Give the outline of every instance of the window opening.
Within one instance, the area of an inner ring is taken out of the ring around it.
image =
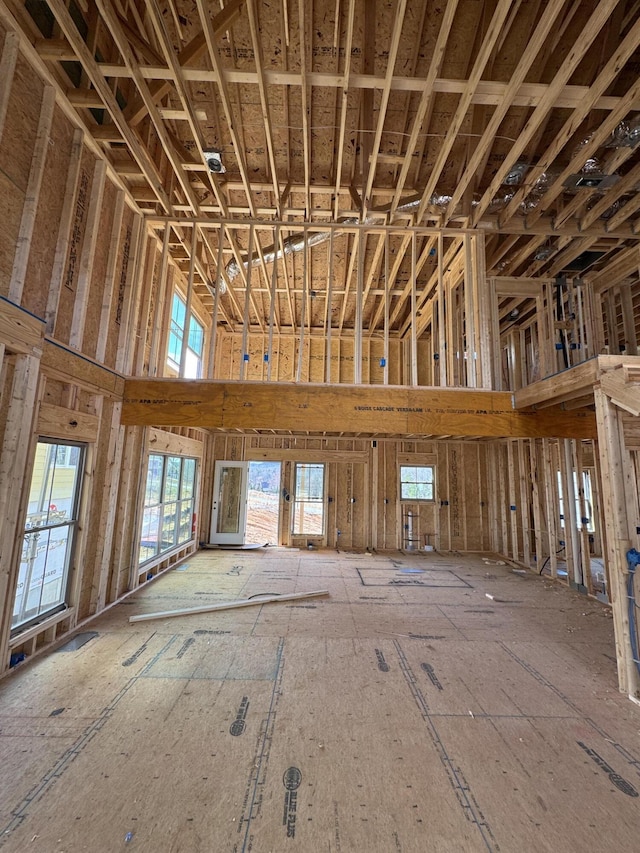
[[[324,531],[324,464],[295,463],[295,494],[294,499],[292,529],[294,535],[323,535]]]
[[[19,628],[67,605],[68,576],[76,528],[84,450],[84,446],[40,440],[37,445],[31,482],[18,580],[12,618],[12,628]]]
[[[400,499],[408,501],[434,501],[434,466],[416,466],[400,465]]]
[[[145,562],[191,540],[194,534],[193,525],[197,460],[193,458],[158,454],[150,454],[148,460],[139,555],[139,563]]]
[[[184,300],[178,293],[174,293],[173,298],[169,334],[167,361],[168,365],[181,376],[185,378],[201,378],[204,343],[204,328],[191,312],[187,318],[186,304]],[[187,334],[187,343],[183,364],[182,359],[185,330]]]

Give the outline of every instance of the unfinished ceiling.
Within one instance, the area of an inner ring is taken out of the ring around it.
[[[414,274],[425,297],[441,251],[458,244],[454,229],[485,228],[488,275],[580,275],[618,264],[636,271],[640,200],[640,78],[640,4],[635,0],[522,2],[518,0],[426,2],[422,0],[232,0],[224,5],[197,0],[11,0],[7,5],[132,196],[158,226],[159,237],[169,221],[169,250],[185,276],[189,275],[192,246],[196,246],[191,276],[205,305],[213,306],[216,281],[220,288],[219,320],[233,330],[246,317],[253,328],[350,327],[359,322],[371,333],[382,330],[384,293],[389,290],[391,333],[407,334],[409,280]],[[378,226],[422,226],[415,240],[400,231],[385,235]],[[451,228],[440,248],[426,228]],[[365,301],[357,308],[357,275]]]

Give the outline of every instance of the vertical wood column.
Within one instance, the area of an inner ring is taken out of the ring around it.
[[[0,672],[8,666],[8,646],[12,614],[21,552],[26,504],[25,489],[29,488],[31,467],[28,463],[39,385],[39,371],[40,359],[39,355],[17,355],[15,364],[2,445],[0,449],[0,654]]]
[[[638,511],[635,490],[630,482],[632,467],[629,453],[625,446],[621,415],[601,389],[596,387],[594,391],[598,432],[598,450],[601,467],[602,494],[605,524],[605,549],[610,585],[609,592],[613,613],[618,671],[619,689],[635,698],[640,698],[640,677],[632,655],[627,590],[628,569],[626,555],[635,538],[634,534]]]
[[[477,280],[477,270],[474,256],[472,250],[471,235],[464,234],[464,326],[462,331],[464,336],[462,358],[466,368],[462,383],[465,387],[477,388],[477,372],[478,342],[476,332]]]

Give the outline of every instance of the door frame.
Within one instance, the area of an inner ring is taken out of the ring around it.
[[[209,543],[213,544],[244,545],[246,521],[248,478],[248,461],[222,460],[215,460],[212,503],[209,533]],[[221,508],[219,498],[220,494],[221,478],[224,469],[237,468],[241,469],[240,502],[238,510],[238,530],[230,533],[217,533],[218,516]]]

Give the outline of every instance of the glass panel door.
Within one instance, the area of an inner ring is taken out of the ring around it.
[[[247,491],[247,478],[248,462],[218,461],[215,464],[213,500],[210,535],[210,544],[243,544],[244,540],[246,517]]]

